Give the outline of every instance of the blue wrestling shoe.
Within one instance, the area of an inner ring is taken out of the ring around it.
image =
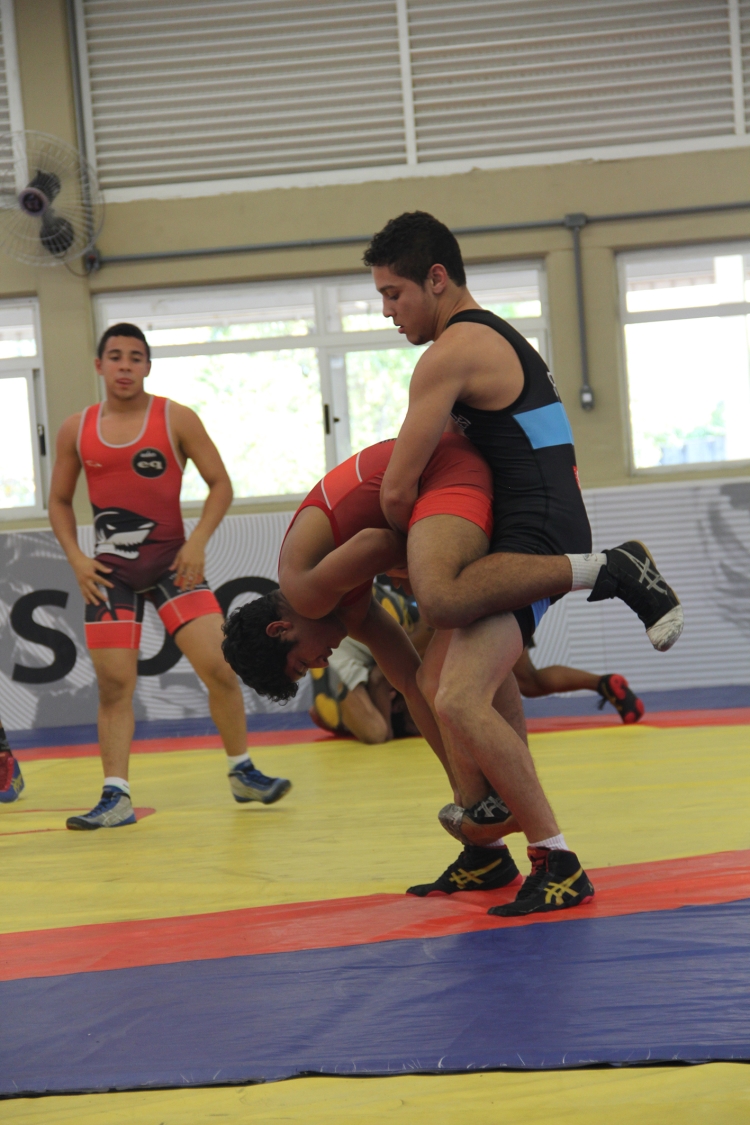
[[[112,828],[136,823],[136,819],[130,796],[117,787],[111,786],[104,786],[99,804],[87,814],[69,817],[66,821],[66,828],[74,830],[92,830],[100,828]]]
[[[0,803],[11,803],[18,799],[25,786],[19,764],[11,752],[8,750],[0,753]]]
[[[243,803],[258,801],[264,804],[272,804],[282,798],[291,788],[291,783],[288,779],[267,777],[248,760],[233,768],[228,775],[232,793],[236,802]]]

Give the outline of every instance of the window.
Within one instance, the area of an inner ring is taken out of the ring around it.
[[[38,306],[36,300],[0,301],[0,416],[3,421],[3,439],[0,445],[0,517],[15,518],[40,514],[44,511],[47,467],[44,407],[41,367],[37,352],[38,328]]]
[[[619,260],[621,300],[624,326],[633,460],[636,469],[745,460],[750,459],[750,371],[749,364],[750,298],[750,243],[622,254]]]
[[[368,274],[342,278],[102,296],[96,298],[99,329],[122,320],[136,323],[145,331],[152,348],[153,366],[147,389],[186,404],[198,412],[226,462],[237,498],[294,498],[305,494],[326,471],[362,447],[397,435],[407,407],[409,379],[421,350],[407,345],[383,314],[381,301]],[[543,272],[537,262],[469,268],[468,285],[479,303],[511,321],[546,356],[547,346]],[[193,466],[188,464],[183,483],[183,502],[202,501],[207,489]]]

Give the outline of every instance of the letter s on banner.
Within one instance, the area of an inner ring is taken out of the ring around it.
[[[48,683],[62,679],[72,670],[76,662],[77,654],[75,645],[70,638],[58,630],[40,624],[33,619],[34,610],[42,606],[50,605],[65,609],[68,599],[68,592],[50,589],[34,591],[19,598],[13,606],[10,618],[12,628],[22,638],[51,649],[55,658],[51,664],[39,667],[31,667],[15,663],[12,679],[17,682],[36,684]]]

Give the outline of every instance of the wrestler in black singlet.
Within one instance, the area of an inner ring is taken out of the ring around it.
[[[519,332],[496,315],[486,310],[465,310],[451,318],[446,327],[458,322],[473,322],[491,327],[506,339],[518,355],[524,373],[524,386],[518,398],[507,408],[495,411],[479,410],[457,400],[451,416],[489,463],[493,471],[494,493],[494,529],[490,551],[554,555],[591,552],[591,531],[579,484],[571,428],[553,380],[543,359]]]

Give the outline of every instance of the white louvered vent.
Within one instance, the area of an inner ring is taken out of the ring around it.
[[[5,30],[2,25],[2,12],[0,8],[0,135],[11,131],[10,113],[5,58],[5,39],[4,34]],[[12,161],[3,162],[0,157],[0,176],[10,172],[12,168]]]
[[[744,104],[746,128],[750,127],[750,0],[738,0],[740,35],[741,66],[743,83]]]
[[[320,3],[301,0],[107,0],[84,0],[83,6],[97,166],[103,187],[162,184],[404,163],[406,158],[396,4],[391,0],[330,0]]]
[[[409,0],[409,24],[418,154],[420,162],[732,134],[734,124],[728,3],[722,0],[526,0]]]

